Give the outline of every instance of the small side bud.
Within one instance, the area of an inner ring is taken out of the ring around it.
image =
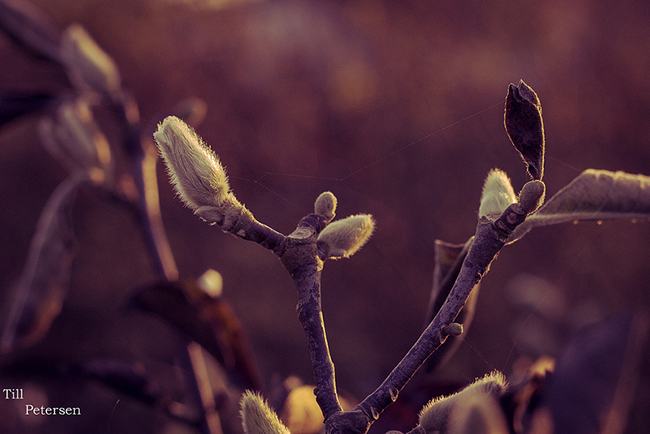
[[[425,405],[419,416],[419,424],[427,434],[436,431],[444,431],[449,423],[449,419],[453,409],[461,402],[477,395],[480,397],[489,396],[494,398],[498,398],[505,393],[507,387],[507,383],[503,374],[497,371],[495,371],[469,385],[459,392],[446,397],[441,397],[435,398]]]
[[[461,335],[463,332],[463,325],[455,322],[442,327],[441,329],[441,333],[446,337],[447,336],[452,336],[456,337]]]
[[[314,208],[316,214],[319,214],[325,217],[327,221],[331,221],[335,217],[335,213],[337,205],[337,199],[333,193],[327,191],[320,194],[316,200]]]
[[[542,181],[536,180],[532,180],[525,184],[519,194],[518,202],[526,212],[528,214],[529,214],[535,211],[540,207],[544,200],[545,194],[545,185]]]
[[[262,397],[250,391],[246,391],[243,396],[240,405],[240,412],[242,419],[243,427],[245,434],[290,434],[289,430],[279,419],[277,415],[268,405]]]
[[[349,257],[358,251],[368,240],[372,234],[375,226],[374,221],[371,215],[360,214],[330,223],[319,235],[317,240],[318,246],[326,253],[325,258],[332,258]]]
[[[108,54],[102,50],[83,27],[77,24],[72,24],[67,28],[62,37],[61,46],[61,56],[67,68],[70,79],[78,88],[95,91],[101,94],[112,96],[120,92],[121,88],[121,79],[116,64]]]
[[[230,188],[224,168],[215,154],[188,125],[177,117],[169,116],[160,124],[158,129],[154,134],[154,138],[167,167],[171,182],[182,201],[193,210],[206,206],[221,208],[233,195],[229,192]]]
[[[207,269],[197,280],[197,284],[201,290],[202,290],[212,298],[217,298],[221,296],[223,292],[223,279],[221,274],[217,271],[213,269]]]
[[[545,143],[541,104],[535,91],[521,79],[518,85],[510,84],[506,99],[504,121],[507,133],[512,143],[521,155],[527,166],[527,170],[532,179],[541,180],[543,176],[544,165]]]
[[[498,169],[492,169],[489,173],[484,183],[480,207],[479,208],[479,217],[491,216],[496,217],[500,216],[505,209],[511,204],[516,202],[516,196],[510,180],[504,172]]]

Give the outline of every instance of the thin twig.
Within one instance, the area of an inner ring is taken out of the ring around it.
[[[138,202],[134,208],[135,216],[144,237],[146,247],[153,262],[155,273],[161,278],[171,281],[178,279],[178,270],[163,226],[160,209],[155,166],[157,157],[153,145],[147,146],[147,142],[140,135],[139,117],[136,102],[125,96],[121,102],[115,104],[115,110],[120,116],[123,129],[125,150],[130,159],[133,179],[138,195]],[[181,357],[181,361],[189,377],[187,381],[194,400],[201,410],[201,416],[200,429],[203,434],[217,434],[221,432],[210,420],[208,413],[211,404],[203,398],[209,394],[207,390],[199,388],[211,388],[209,378],[201,373],[207,373],[205,366],[201,368],[195,364],[205,362],[192,357],[191,341],[184,343],[185,350]]]
[[[385,408],[396,400],[399,393],[429,356],[444,343],[447,337],[442,330],[454,321],[465,304],[472,290],[489,270],[490,265],[506,242],[515,227],[524,221],[527,214],[520,204],[516,203],[509,206],[496,221],[485,217],[479,219],[474,240],[455,283],[443,305],[432,321],[409,351],[378,388],[351,411],[335,414],[327,423],[327,433],[365,433]]]
[[[242,228],[238,222],[225,231],[246,240],[253,241],[274,252],[280,259],[294,281],[298,295],[298,316],[306,335],[311,358],[313,373],[316,384],[315,395],[325,419],[342,410],[336,390],[334,366],[329,350],[323,319],[321,304],[321,274],[324,262],[318,255],[317,237],[331,219],[316,213],[305,216],[300,222],[296,230],[287,236],[255,220],[252,214],[245,219]]]

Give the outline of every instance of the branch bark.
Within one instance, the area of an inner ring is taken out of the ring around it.
[[[326,420],[333,414],[342,411],[336,389],[334,365],[331,358],[324,325],[321,304],[321,274],[323,266],[323,260],[318,256],[317,235],[326,226],[326,220],[324,216],[317,214],[310,214],[301,220],[296,230],[287,237],[280,258],[283,264],[293,279],[297,290],[299,299],[297,308],[298,316],[307,337],[316,387],[315,391],[316,399]]]
[[[336,413],[326,422],[326,433],[365,433],[385,408],[396,400],[399,393],[430,355],[444,343],[447,337],[445,330],[456,318],[465,304],[472,290],[488,272],[491,264],[507,241],[509,236],[516,227],[524,221],[528,213],[520,203],[514,203],[507,208],[497,220],[482,216],[478,223],[474,240],[460,271],[459,275],[442,307],[409,351],[378,388],[351,411]]]

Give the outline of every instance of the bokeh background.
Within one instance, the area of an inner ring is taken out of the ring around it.
[[[33,0],[61,29],[80,22],[119,65],[124,85],[136,96],[143,121],[155,123],[185,97],[201,97],[207,104],[206,118],[196,129],[226,164],[235,195],[264,223],[289,234],[320,192],[330,190],[339,198],[338,216],[370,212],[378,223],[372,241],[351,259],[327,262],[323,273],[324,315],[340,388],[361,399],[373,390],[412,345],[422,328],[432,285],[435,239],[462,244],[473,234],[483,179],[493,166],[507,171],[516,190],[527,180],[524,166],[503,129],[503,104],[508,84],[523,79],[537,91],[543,106],[547,146],[545,179],[550,196],[588,167],[650,174],[650,4],[646,1],[459,1],[451,2],[331,1]],[[535,230],[502,252],[482,286],[475,319],[457,354],[435,377],[467,382],[495,368],[509,374],[542,354],[555,356],[579,327],[617,313],[644,310],[650,305],[649,223],[609,222],[559,225]],[[157,319],[124,309],[135,287],[150,281],[154,273],[129,215],[87,190],[79,193],[72,217],[77,242],[70,294],[48,337],[29,352],[58,359],[117,356],[162,373],[176,350],[176,336]],[[311,382],[309,356],[295,311],[296,297],[292,282],[276,258],[257,244],[243,242],[201,222],[176,199],[162,168],[158,167],[163,218],[182,277],[196,277],[212,267],[224,278],[224,294],[244,323],[263,374],[269,383],[294,375]],[[36,133],[37,117],[9,123],[0,133],[0,301],[4,304],[22,269],[39,213],[55,186],[65,178],[65,170],[43,148]],[[100,386],[30,377],[24,381],[33,396],[48,396],[50,404],[82,405],[86,416],[72,428],[78,432],[176,432],[162,416],[142,406]],[[42,90],[65,93],[70,85],[61,70],[27,56],[3,36],[0,40],[0,90]],[[646,353],[627,432],[642,433],[650,420],[650,361]],[[27,432],[58,432],[63,421],[36,422]],[[111,115],[106,112],[103,126],[110,131]]]

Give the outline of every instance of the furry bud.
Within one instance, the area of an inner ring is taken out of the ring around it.
[[[529,214],[537,210],[544,200],[545,192],[545,185],[542,181],[536,180],[532,180],[525,184],[519,194],[518,201],[527,214]]]
[[[277,415],[260,396],[250,391],[246,391],[243,396],[240,403],[242,421],[245,434],[290,434],[289,430],[279,419]]]
[[[315,213],[323,216],[328,220],[326,221],[330,221],[335,217],[335,213],[337,204],[337,199],[332,192],[327,191],[320,194],[315,203]]]
[[[441,397],[435,398],[425,405],[419,416],[419,426],[427,433],[431,433],[437,431],[444,431],[447,426],[453,409],[460,403],[476,395],[480,396],[487,395],[495,398],[499,398],[506,391],[507,385],[504,374],[495,371],[469,385],[459,392],[446,397]]]
[[[371,215],[359,214],[361,215],[352,216],[331,223],[322,231],[318,237],[317,243],[326,253],[325,257],[332,258],[349,257],[358,251],[367,241],[373,233],[375,224]]]
[[[516,201],[516,196],[510,180],[504,172],[498,169],[492,169],[488,174],[484,184],[479,212],[479,217],[484,217],[489,216],[496,217],[500,216],[507,207]]]
[[[230,189],[225,171],[218,158],[214,153],[189,126],[177,117],[169,116],[160,124],[158,129],[154,134],[154,138],[167,167],[171,182],[182,201],[193,210],[206,206],[219,208],[235,197],[228,191]]]
[[[100,48],[83,27],[77,24],[73,24],[67,28],[62,37],[61,46],[61,56],[68,70],[68,74],[73,84],[82,89],[90,89],[105,95],[115,95],[121,91],[121,80],[118,69],[112,58]]]
[[[510,432],[508,428],[505,415],[495,398],[489,395],[483,395],[475,394],[458,403],[451,413],[447,434],[507,434]]]

